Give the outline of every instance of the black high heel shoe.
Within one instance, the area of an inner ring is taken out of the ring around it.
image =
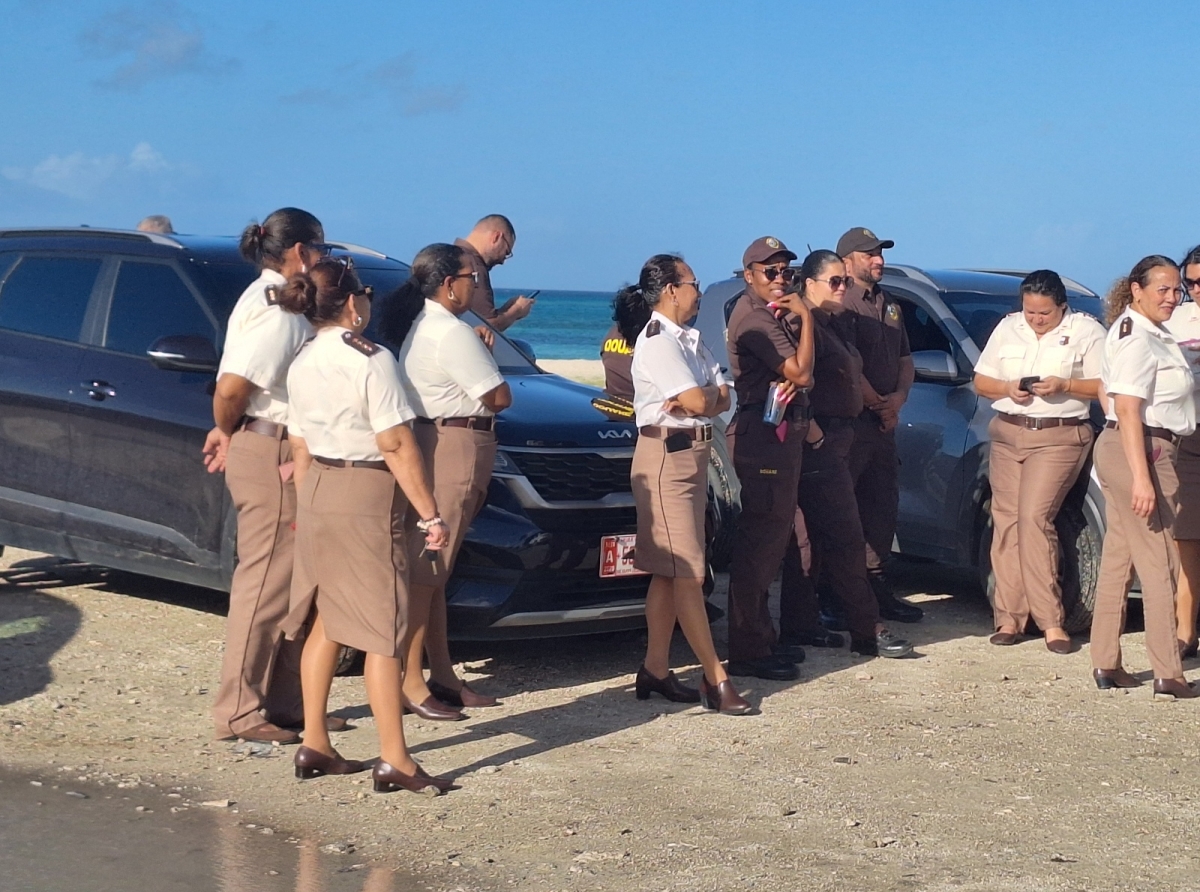
[[[388,793],[401,789],[432,796],[438,796],[453,788],[453,782],[442,778],[436,778],[429,775],[418,765],[414,775],[408,775],[382,760],[377,762],[372,772],[373,788],[376,793]]]
[[[295,775],[297,779],[306,780],[326,775],[343,775],[361,772],[367,767],[361,761],[344,759],[336,753],[331,756],[305,746],[300,746],[294,756]]]
[[[711,685],[705,675],[701,681],[700,692],[700,702],[704,708],[728,715],[745,715],[753,712],[753,706],[741,696],[728,678],[715,686]]]
[[[673,671],[668,671],[666,678],[659,678],[650,673],[643,665],[637,673],[635,683],[635,695],[638,700],[646,700],[650,698],[651,693],[658,693],[669,701],[683,703],[698,703],[702,699],[699,690],[685,686],[678,681]]]

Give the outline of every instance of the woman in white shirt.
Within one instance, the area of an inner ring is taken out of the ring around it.
[[[409,503],[418,513],[426,547],[437,550],[448,545],[447,527],[438,512],[409,421],[415,416],[405,397],[394,357],[361,335],[370,317],[371,291],[362,287],[348,259],[326,259],[291,279],[278,296],[282,306],[309,319],[317,331],[292,364],[288,376],[290,400],[288,432],[294,451],[298,498],[295,569],[289,613],[282,626],[289,639],[307,632],[301,667],[307,733],[294,761],[298,778],[362,771],[363,763],[342,758],[333,747],[322,723],[340,647],[349,646],[366,652],[365,677],[367,695],[380,737],[381,760],[373,767],[374,790],[445,791],[451,782],[428,776],[408,753],[403,732],[401,698],[407,613],[407,545],[403,528]]]
[[[1041,269],[1026,276],[1019,289],[1021,310],[1002,319],[989,338],[976,365],[974,381],[978,395],[991,399],[997,414],[989,424],[989,474],[993,528],[991,563],[995,578],[993,645],[1015,645],[1031,616],[1044,635],[1046,647],[1054,653],[1070,653],[1072,643],[1064,628],[1064,614],[1058,574],[1058,540],[1054,520],[1086,461],[1094,434],[1088,423],[1089,403],[1097,396],[1105,330],[1096,319],[1068,307],[1066,289],[1058,273]]]
[[[1177,508],[1178,481],[1174,466],[1179,438],[1191,435],[1196,427],[1193,378],[1188,362],[1164,325],[1182,299],[1179,271],[1172,259],[1154,254],[1141,260],[1127,277],[1118,280],[1106,299],[1110,326],[1106,339],[1101,375],[1107,421],[1094,450],[1094,461],[1105,497],[1107,523],[1091,631],[1091,648],[1095,682],[1100,689],[1140,686],[1140,682],[1123,668],[1120,644],[1129,587],[1134,569],[1141,581],[1147,652],[1154,676],[1154,695],[1194,699],[1198,694],[1184,678],[1177,641],[1175,595],[1179,560],[1172,532]]]
[[[213,711],[218,739],[236,737],[263,742],[296,743],[300,739],[295,726],[302,722],[299,672],[300,644],[283,641],[278,626],[287,611],[292,571],[296,495],[291,476],[292,456],[286,433],[288,405],[286,378],[291,361],[313,329],[304,317],[283,311],[277,295],[291,274],[304,272],[319,260],[324,249],[322,224],[310,213],[296,208],[283,208],[244,230],[239,245],[240,253],[261,271],[239,298],[228,321],[213,402],[215,424],[203,448],[209,473],[223,472],[237,515],[237,563],[232,580],[224,655]],[[343,719],[330,719],[336,728],[346,726]]]
[[[1200,433],[1194,433],[1180,442],[1175,468],[1179,481],[1179,508],[1173,531],[1180,554],[1180,574],[1177,591],[1177,636],[1182,658],[1197,656],[1197,609],[1200,604]],[[1195,383],[1194,397],[1200,412],[1200,245],[1187,253],[1180,265],[1185,291],[1192,299],[1179,305],[1164,325],[1181,348],[1191,367]]]
[[[652,313],[635,344],[632,370],[635,415],[639,433],[631,470],[631,482],[637,508],[637,533],[633,565],[653,575],[646,601],[648,640],[646,656],[635,680],[636,697],[645,700],[654,691],[674,702],[701,703],[707,708],[734,715],[748,714],[752,707],[737,692],[717,656],[704,603],[703,585],[706,569],[704,524],[707,495],[707,472],[713,428],[709,419],[730,407],[729,384],[695,328],[689,325],[698,310],[701,290],[690,267],[678,256],[662,254],[650,258],[642,268],[638,284],[624,289],[618,300],[643,302]],[[682,685],[669,669],[670,641],[677,620],[704,671],[699,691]]]

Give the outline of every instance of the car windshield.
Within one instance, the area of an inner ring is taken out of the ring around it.
[[[982,349],[996,326],[1003,317],[1018,310],[1020,306],[1015,295],[1011,297],[975,292],[951,292],[944,294],[946,303],[977,346]],[[1102,321],[1103,313],[1101,300],[1097,297],[1077,295],[1068,295],[1068,303],[1072,309],[1086,313]]]

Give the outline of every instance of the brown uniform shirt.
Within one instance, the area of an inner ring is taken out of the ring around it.
[[[629,344],[621,334],[618,326],[614,323],[606,334],[600,350],[600,355],[605,373],[605,390],[609,395],[632,401],[634,396],[634,386],[632,378],[633,346]]]
[[[463,239],[456,239],[454,244],[464,250],[468,259],[477,275],[478,281],[473,287],[470,304],[470,309],[486,321],[490,321],[496,317],[493,288],[490,282],[490,272],[487,264],[477,250],[470,243]]]
[[[815,322],[814,339],[814,384],[809,396],[814,417],[829,416],[845,418],[855,418],[863,411],[863,397],[860,383],[863,367],[863,359],[853,343],[853,335],[856,319],[847,311],[836,315],[819,308],[813,308],[812,313]]]
[[[764,301],[744,291],[738,298],[727,323],[727,348],[739,408],[761,407],[765,404],[770,386],[781,379],[778,369],[789,358],[795,356],[798,340],[798,328],[784,320],[777,320]],[[804,406],[809,403],[806,394],[797,394],[791,406]]]
[[[844,306],[856,313],[855,342],[862,359],[863,375],[880,396],[886,396],[898,390],[900,360],[911,353],[900,305],[876,284],[869,292],[856,282],[845,291]]]

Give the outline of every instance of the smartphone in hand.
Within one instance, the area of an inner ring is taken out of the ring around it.
[[[1018,388],[1021,391],[1032,394],[1031,386],[1041,381],[1040,376],[1029,376],[1021,378],[1019,381]]]

